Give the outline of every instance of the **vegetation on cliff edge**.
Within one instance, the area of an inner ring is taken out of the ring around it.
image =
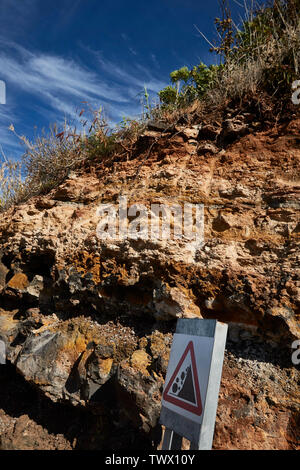
[[[3,162],[0,168],[0,209],[4,210],[13,205],[24,201],[35,195],[46,193],[59,184],[68,176],[69,172],[88,162],[93,164],[116,155],[120,158],[132,155],[134,146],[149,121],[164,122],[170,125],[179,121],[183,116],[187,119],[192,118],[199,122],[211,113],[221,113],[227,106],[237,110],[251,107],[259,114],[258,118],[264,120],[264,111],[267,107],[270,115],[273,111],[278,121],[282,113],[287,112],[291,103],[291,87],[294,80],[299,79],[300,57],[300,0],[277,0],[254,11],[246,11],[246,17],[239,28],[233,21],[227,0],[220,0],[221,17],[214,19],[219,40],[216,44],[210,43],[210,50],[219,57],[219,64],[207,66],[201,63],[190,68],[184,66],[170,74],[171,84],[159,92],[160,104],[152,108],[149,103],[147,90],[145,90],[145,112],[140,120],[124,119],[119,126],[111,130],[105,121],[101,110],[93,113],[90,119],[85,118],[85,110],[80,111],[83,131],[79,132],[65,123],[63,130],[53,126],[49,133],[38,137],[34,142],[30,142],[23,136],[18,136],[13,125],[9,128],[25,147],[25,152],[20,162],[11,162],[3,155]]]

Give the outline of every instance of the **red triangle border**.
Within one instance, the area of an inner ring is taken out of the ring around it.
[[[163,398],[164,400],[173,404],[190,412],[199,416],[202,414],[202,406],[200,390],[197,370],[194,350],[193,341],[190,341],[187,346],[173,374],[170,379],[166,388],[163,394]],[[190,351],[192,364],[194,383],[196,398],[197,406],[190,403],[187,403],[178,398],[172,396],[168,394],[171,387],[186,357]]]

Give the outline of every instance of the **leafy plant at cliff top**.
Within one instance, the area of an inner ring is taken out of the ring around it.
[[[247,20],[244,21],[241,28],[235,32],[235,46],[232,47],[229,54],[231,62],[243,67],[246,63],[256,64],[257,71],[259,72],[259,83],[260,89],[276,95],[281,96],[287,93],[290,94],[290,87],[292,82],[298,77],[300,61],[300,0],[275,0],[273,3],[266,7],[259,9],[256,13],[250,12]]]
[[[163,105],[181,105],[190,103],[197,98],[201,98],[213,83],[217,76],[217,72],[220,70],[221,66],[210,65],[209,67],[202,63],[198,64],[200,65],[195,66],[190,69],[185,66],[170,73],[171,84],[159,92],[159,97]],[[181,88],[180,87],[181,81],[183,84]]]
[[[92,121],[83,118],[83,131],[79,132],[65,123],[62,129],[54,126],[47,135],[43,133],[32,142],[17,133],[12,125],[11,130],[26,148],[21,163],[11,162],[5,158],[0,168],[0,210],[13,204],[25,200],[32,196],[45,193],[61,183],[68,175],[70,171],[87,162],[99,162],[107,157],[112,159],[115,154],[119,158],[131,158],[135,143],[145,126],[148,119],[179,120],[184,110],[184,116],[198,109],[204,109],[206,104],[219,109],[231,102],[237,103],[250,96],[258,105],[261,96],[278,97],[282,109],[290,99],[292,80],[300,78],[300,0],[275,0],[265,7],[260,7],[256,11],[246,10],[246,17],[239,27],[234,24],[227,0],[220,0],[221,14],[215,21],[219,42],[210,49],[220,58],[220,64],[208,66],[202,63],[190,68],[184,66],[170,73],[171,84],[159,92],[161,106],[151,107],[147,88],[143,92],[142,117],[138,120],[126,119],[118,126],[112,130],[108,128],[101,110],[93,114]],[[80,116],[85,115],[82,109]]]
[[[213,103],[217,106],[229,99],[241,98],[250,93],[266,92],[270,95],[286,99],[290,98],[291,84],[295,79],[299,79],[300,65],[300,0],[275,0],[266,6],[257,7],[256,11],[246,8],[246,16],[239,27],[234,23],[229,6],[228,0],[220,0],[221,16],[215,19],[218,41],[215,46],[207,40],[211,46],[210,51],[216,54],[220,59],[220,66],[207,66],[202,63],[190,69],[186,66],[174,71],[170,75],[171,84],[158,93],[163,107],[181,107],[195,100]]]

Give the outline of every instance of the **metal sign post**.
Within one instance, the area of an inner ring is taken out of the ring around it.
[[[6,363],[6,345],[4,341],[0,339],[0,365],[5,365]]]
[[[191,441],[191,449],[207,450],[211,449],[212,445],[218,399],[223,363],[227,332],[228,326],[216,320],[196,319],[179,319],[173,339],[169,363],[163,393],[160,421],[166,428],[162,450],[181,449],[182,436]]]

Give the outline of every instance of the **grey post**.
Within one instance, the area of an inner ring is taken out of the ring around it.
[[[162,450],[179,450],[181,449],[182,441],[182,436],[179,435],[173,431],[168,428],[165,429],[164,437],[162,445]]]
[[[0,338],[0,365],[5,365],[6,363],[6,345],[4,341]]]

